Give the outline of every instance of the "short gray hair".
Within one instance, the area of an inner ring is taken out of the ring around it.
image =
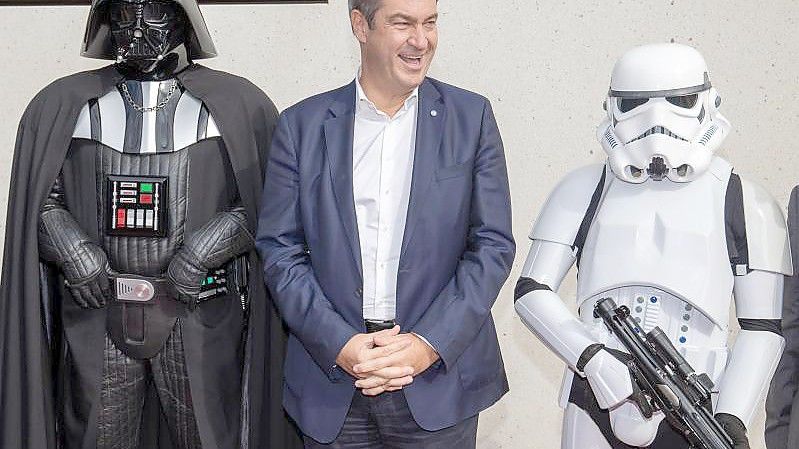
[[[383,0],[348,0],[349,8],[350,12],[354,10],[360,11],[365,17],[370,28],[374,25],[374,19],[378,9],[379,9]]]

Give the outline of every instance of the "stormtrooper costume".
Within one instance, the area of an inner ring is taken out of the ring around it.
[[[678,449],[689,445],[657,413],[650,419],[644,418],[630,397],[634,390],[628,368],[611,352],[624,349],[593,312],[597,300],[607,297],[627,307],[646,332],[658,325],[697,371],[707,373],[714,382],[714,414],[739,448],[747,448],[746,431],[766,390],[784,346],[780,328],[783,276],[792,272],[784,215],[767,191],[735,174],[727,161],[713,154],[728,134],[731,126],[718,110],[722,100],[710,83],[704,59],[695,49],[672,43],[637,47],[624,54],[614,67],[605,106],[607,113],[596,134],[608,157],[606,163],[584,167],[567,175],[550,195],[530,233],[531,248],[516,288],[515,309],[526,326],[567,364],[560,404],[565,408],[562,442],[563,449],[608,449],[639,447]],[[577,263],[577,318],[556,293],[571,266]],[[732,299],[741,330],[732,346],[728,348],[729,314]]]

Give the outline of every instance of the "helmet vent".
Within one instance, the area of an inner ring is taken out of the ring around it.
[[[604,133],[604,137],[611,149],[615,149],[618,145],[618,143],[613,136],[612,132],[610,127],[608,127]]]
[[[644,138],[651,135],[656,134],[662,134],[675,139],[687,142],[687,139],[684,138],[671,131],[667,128],[663,126],[654,126],[643,133],[630,141],[628,144]]]
[[[700,140],[699,143],[703,145],[706,145],[710,139],[711,139],[718,129],[718,128],[719,127],[714,124],[706,131]]]

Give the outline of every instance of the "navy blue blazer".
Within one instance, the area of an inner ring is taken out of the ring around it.
[[[416,143],[409,207],[398,273],[396,320],[404,332],[414,332],[426,338],[442,358],[403,390],[414,418],[423,429],[436,430],[451,426],[487,408],[509,390],[490,309],[508,275],[516,251],[511,230],[511,209],[506,164],[500,135],[490,104],[484,97],[428,78],[420,85]],[[353,334],[365,332],[362,313],[362,272],[353,191],[352,155],[356,90],[354,83],[304,100],[283,112],[275,132],[267,165],[256,245],[263,259],[265,280],[290,331],[285,364],[284,407],[306,435],[324,443],[334,440],[342,426],[355,391],[353,378],[335,365],[336,356]]]

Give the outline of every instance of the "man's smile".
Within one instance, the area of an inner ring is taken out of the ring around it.
[[[399,57],[404,63],[412,68],[417,69],[421,68],[422,64],[422,60],[424,55],[418,55],[400,54]]]

